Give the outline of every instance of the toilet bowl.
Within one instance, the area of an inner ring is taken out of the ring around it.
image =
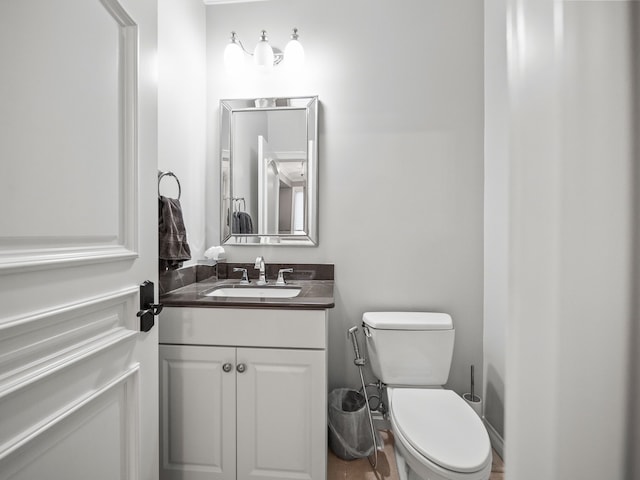
[[[492,454],[489,437],[482,421],[468,404],[456,393],[441,387],[447,382],[452,358],[455,334],[451,318],[448,314],[424,312],[368,312],[363,315],[363,325],[366,336],[366,342],[373,372],[387,388],[388,412],[395,439],[395,452],[401,480],[488,480],[491,473]]]
[[[491,473],[492,454],[489,438],[485,428],[480,419],[464,400],[453,391],[442,389],[388,388],[389,416],[395,440],[396,459],[401,480],[487,480]]]

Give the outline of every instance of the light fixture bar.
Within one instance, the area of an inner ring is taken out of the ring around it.
[[[257,44],[253,52],[248,51],[240,40],[236,32],[231,32],[230,42],[227,46],[224,53],[225,64],[229,71],[236,71],[245,63],[243,59],[244,54],[251,56],[257,68],[265,72],[282,63],[286,63],[293,69],[299,69],[304,62],[304,50],[299,41],[298,29],[294,28],[284,52],[278,48],[272,47],[269,43],[266,30],[262,30]]]

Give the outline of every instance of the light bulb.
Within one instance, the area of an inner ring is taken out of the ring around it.
[[[288,69],[299,70],[304,66],[305,56],[303,47],[298,38],[297,28],[294,28],[291,36],[291,40],[287,43],[284,53],[284,62]]]
[[[254,51],[254,62],[257,67],[261,70],[267,72],[273,68],[274,58],[273,48],[269,45],[268,39],[266,35],[266,31],[263,30],[261,35],[260,40],[257,44]]]
[[[241,69],[244,63],[244,53],[242,49],[238,43],[235,32],[232,32],[231,42],[226,46],[224,53],[224,60],[225,66],[228,72],[233,73],[238,73]]]

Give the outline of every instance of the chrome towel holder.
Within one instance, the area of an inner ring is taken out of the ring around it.
[[[181,186],[180,182],[178,178],[173,172],[169,171],[164,172],[158,171],[158,197],[160,197],[160,183],[162,179],[166,176],[169,176],[174,178],[177,184],[178,188],[178,195],[177,199],[179,200],[181,196]]]

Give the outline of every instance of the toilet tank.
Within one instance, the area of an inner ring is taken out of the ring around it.
[[[449,374],[453,351],[455,332],[450,314],[441,313],[420,312],[365,312],[363,318],[368,356],[373,372],[381,381],[388,385],[425,386],[440,386],[446,384]]]

